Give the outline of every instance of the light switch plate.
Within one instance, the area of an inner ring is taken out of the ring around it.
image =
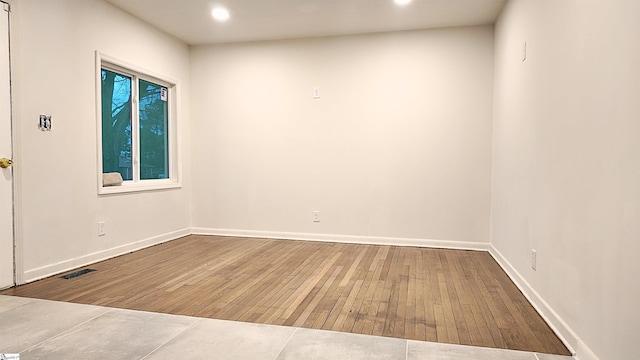
[[[42,131],[51,131],[52,126],[51,121],[51,117],[52,116],[43,114],[39,116],[39,129]]]

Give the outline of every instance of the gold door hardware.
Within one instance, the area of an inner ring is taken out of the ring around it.
[[[0,158],[0,168],[7,168],[13,164],[13,161],[9,159],[5,158]]]

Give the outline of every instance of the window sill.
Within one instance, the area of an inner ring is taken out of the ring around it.
[[[124,182],[122,185],[110,186],[105,187],[101,185],[98,189],[98,195],[105,195],[125,193],[140,192],[154,191],[163,190],[183,188],[182,187],[181,183],[173,182],[166,182],[147,184],[136,184]]]

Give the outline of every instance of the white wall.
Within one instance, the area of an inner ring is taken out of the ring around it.
[[[496,27],[495,64],[495,101],[492,200],[492,244],[522,278],[547,304],[574,334],[567,334],[581,359],[629,360],[638,358],[637,338],[640,331],[640,281],[636,278],[640,271],[640,186],[640,65],[640,2],[622,0],[600,1],[569,1],[510,0]],[[531,248],[538,250],[537,272],[530,268]],[[522,47],[525,40],[528,48],[527,61],[521,62]]]
[[[183,153],[185,187],[175,190],[108,196],[97,196],[96,109],[95,50],[100,51],[148,70],[180,81],[182,92],[179,102],[180,134],[181,143],[188,143],[188,128],[189,50],[187,46],[101,0],[21,0],[12,2],[14,119],[16,123],[16,182],[19,208],[18,225],[24,280],[29,280],[139,247],[187,233],[190,226],[190,203],[188,147]],[[40,113],[52,114],[53,118],[53,132],[42,132],[36,127]],[[107,220],[107,236],[98,238],[97,233],[98,220]]]
[[[635,156],[640,150],[640,42],[639,1],[510,0],[497,25],[494,65],[493,28],[481,27],[417,31],[401,33],[199,47],[189,47],[100,0],[12,0],[13,75],[18,233],[25,281],[186,233],[192,224],[202,232],[330,238],[332,234],[380,242],[380,238],[448,241],[446,245],[492,243],[493,251],[542,309],[582,359],[634,359],[634,339],[640,331],[640,283],[633,277],[640,272],[635,256],[640,252],[640,191],[640,165]],[[179,109],[183,167],[183,189],[98,197],[96,187],[95,49],[180,81],[182,92]],[[45,134],[35,127],[39,113],[53,114],[54,131]],[[96,221],[106,220],[108,236],[97,238]],[[538,271],[530,269],[530,249],[538,250]],[[321,223],[311,223],[312,210],[321,210]],[[527,61],[521,61],[523,42],[527,41]],[[311,99],[313,87],[319,87],[321,99]]]
[[[193,135],[193,222],[197,232],[330,239],[353,236],[348,240],[380,242],[381,238],[432,240],[446,240],[447,245],[489,243],[490,174],[493,58],[493,27],[486,26],[371,35],[194,47],[191,51]],[[321,222],[313,224],[311,213],[315,210],[321,211]],[[321,99],[311,99],[314,86],[320,88]]]

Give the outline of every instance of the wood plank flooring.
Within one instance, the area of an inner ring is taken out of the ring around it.
[[[56,276],[0,292],[2,294],[184,315],[357,333],[400,338],[568,355],[568,351],[489,254],[482,252],[405,247],[204,236],[193,235],[84,267],[98,270],[67,280]]]

